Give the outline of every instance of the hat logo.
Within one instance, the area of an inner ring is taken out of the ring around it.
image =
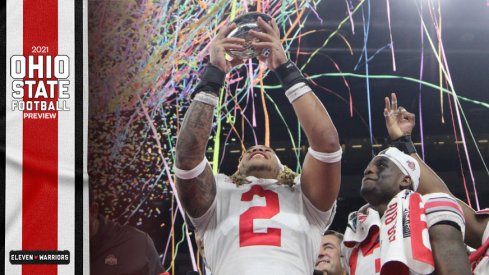
[[[110,254],[105,258],[105,264],[111,266],[117,265],[117,261],[118,261],[116,257],[114,256],[116,255]]]
[[[413,171],[415,171],[416,167],[415,163],[413,161],[409,160],[407,160],[407,164],[409,168]]]

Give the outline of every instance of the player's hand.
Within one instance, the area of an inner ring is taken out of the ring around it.
[[[263,49],[268,49],[268,56],[260,55],[259,60],[266,63],[269,69],[273,71],[278,67],[283,64],[287,62],[287,57],[281,43],[280,35],[280,31],[276,22],[273,18],[268,22],[264,21],[260,16],[257,20],[257,25],[261,28],[263,32],[259,32],[251,30],[250,33],[252,36],[258,39],[258,41],[252,42],[252,46],[256,49],[265,50]]]
[[[236,24],[234,22],[233,24],[224,26],[213,40],[210,46],[210,63],[215,66],[219,68],[224,72],[227,73],[234,67],[238,65],[243,63],[243,60],[235,58],[231,60],[227,60],[224,54],[230,50],[243,50],[244,39],[236,38],[228,38],[227,36],[232,30],[236,28]]]
[[[396,94],[392,92],[391,96],[391,100],[387,97],[385,97],[385,105],[384,114],[386,123],[386,127],[390,138],[394,140],[407,135],[411,135],[413,129],[415,125],[415,115],[409,112],[402,107],[398,107]]]

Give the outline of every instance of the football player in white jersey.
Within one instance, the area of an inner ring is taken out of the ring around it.
[[[476,211],[459,199],[458,203],[462,209],[465,220],[465,231],[464,240],[466,244],[473,248],[478,249],[473,253],[469,257],[473,273],[477,275],[489,274],[489,213],[488,209]],[[391,114],[391,119],[386,119],[388,132],[391,139],[397,139],[402,136],[410,135],[415,124],[414,115],[408,112],[400,106],[397,115]],[[455,198],[441,178],[421,160],[415,152],[410,155],[417,159],[422,165],[422,174],[428,179],[421,182],[418,192],[425,194],[432,193],[445,193]],[[393,101],[397,101],[395,94],[392,97]]]
[[[397,105],[397,97],[392,93],[392,102],[386,97],[385,102],[386,106],[384,113],[392,147],[382,152],[371,161],[365,170],[361,190],[362,197],[369,203],[358,211],[350,214],[349,222],[344,241],[344,259],[350,269],[350,275],[361,274],[428,274],[434,271],[438,274],[471,274],[470,267],[463,240],[463,234],[465,227],[462,209],[452,197],[438,190],[428,190],[426,186],[441,179],[418,157],[410,136],[415,123],[415,116]],[[404,203],[406,208],[398,207],[399,203]]]
[[[302,166],[302,175],[294,177],[290,169],[285,168],[271,148],[260,145],[249,148],[242,156],[236,174],[231,177],[222,174],[214,175],[205,157],[205,153],[219,91],[223,85],[225,76],[234,66],[244,61],[238,59],[226,60],[225,53],[231,50],[243,50],[245,40],[227,36],[236,27],[235,23],[224,25],[209,47],[210,59],[195,90],[196,94],[186,114],[177,139],[175,171],[177,179],[177,190],[183,206],[201,235],[205,246],[206,260],[214,275],[233,275],[282,274],[297,275],[312,274],[319,247],[321,236],[333,219],[340,182],[340,161],[342,153],[337,132],[326,109],[307,84],[306,80],[295,64],[288,60],[281,44],[279,28],[273,19],[267,22],[259,17],[257,22],[262,32],[250,31],[251,35],[257,39],[251,44],[254,49],[268,49],[268,55],[259,57],[279,79],[307,137],[310,146]]]
[[[465,232],[464,239],[465,243],[478,250],[471,254],[469,258],[473,273],[477,275],[489,274],[489,210],[485,209],[477,212],[461,200],[457,200],[463,212],[465,220]],[[391,139],[395,139],[405,135],[410,135],[415,125],[414,115],[408,112],[400,106],[397,115],[392,114],[390,119],[386,119],[388,132]],[[455,198],[441,178],[429,167],[422,161],[416,153],[412,153],[411,156],[417,159],[422,165],[422,175],[427,179],[421,182],[418,192],[425,194],[432,193],[445,193]],[[397,101],[395,94],[392,94],[392,101]]]

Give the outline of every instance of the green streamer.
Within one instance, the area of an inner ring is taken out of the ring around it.
[[[273,105],[279,116],[286,127],[288,133],[293,147],[296,148],[296,144],[294,140],[294,138],[290,129],[290,128],[277,105],[273,100],[268,93],[265,93],[265,94],[268,99]],[[300,167],[301,167],[300,160],[300,154],[296,152],[298,152],[299,151],[294,151],[294,153],[296,156],[296,167],[299,167],[296,172],[300,172]]]
[[[234,19],[236,15],[236,0],[233,0],[232,3],[231,8],[230,21],[234,20]]]
[[[400,79],[420,84],[439,91],[440,87],[431,83],[421,80],[410,77],[401,76],[395,75],[375,75],[369,74],[368,78],[375,79]],[[351,73],[323,73],[325,74],[320,74],[308,77],[308,79],[314,79],[322,77],[350,77],[363,78],[367,78],[366,75]],[[455,94],[457,98],[463,101],[472,103],[489,109],[489,103],[481,101],[474,100],[460,95],[459,94]],[[278,85],[270,85],[264,87],[267,89],[278,89],[282,86]],[[454,94],[453,91],[449,90],[445,88],[442,88],[442,91],[447,94],[452,95]]]
[[[179,242],[175,245],[175,251],[173,259],[171,262],[173,262],[176,258],[177,257],[180,244],[185,240],[185,223],[182,226],[182,237]],[[169,272],[169,270],[174,266],[170,265],[165,271],[165,272]]]

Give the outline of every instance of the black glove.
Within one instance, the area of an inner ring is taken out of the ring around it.
[[[288,60],[287,62],[283,64],[276,68],[274,72],[277,77],[281,83],[281,84],[286,92],[289,88],[298,83],[303,82],[307,83],[307,81],[299,69],[292,61]]]
[[[193,94],[196,95],[197,93],[202,91],[209,92],[219,97],[219,90],[223,87],[226,74],[222,70],[215,66],[209,63],[205,68],[200,81],[195,89]]]

